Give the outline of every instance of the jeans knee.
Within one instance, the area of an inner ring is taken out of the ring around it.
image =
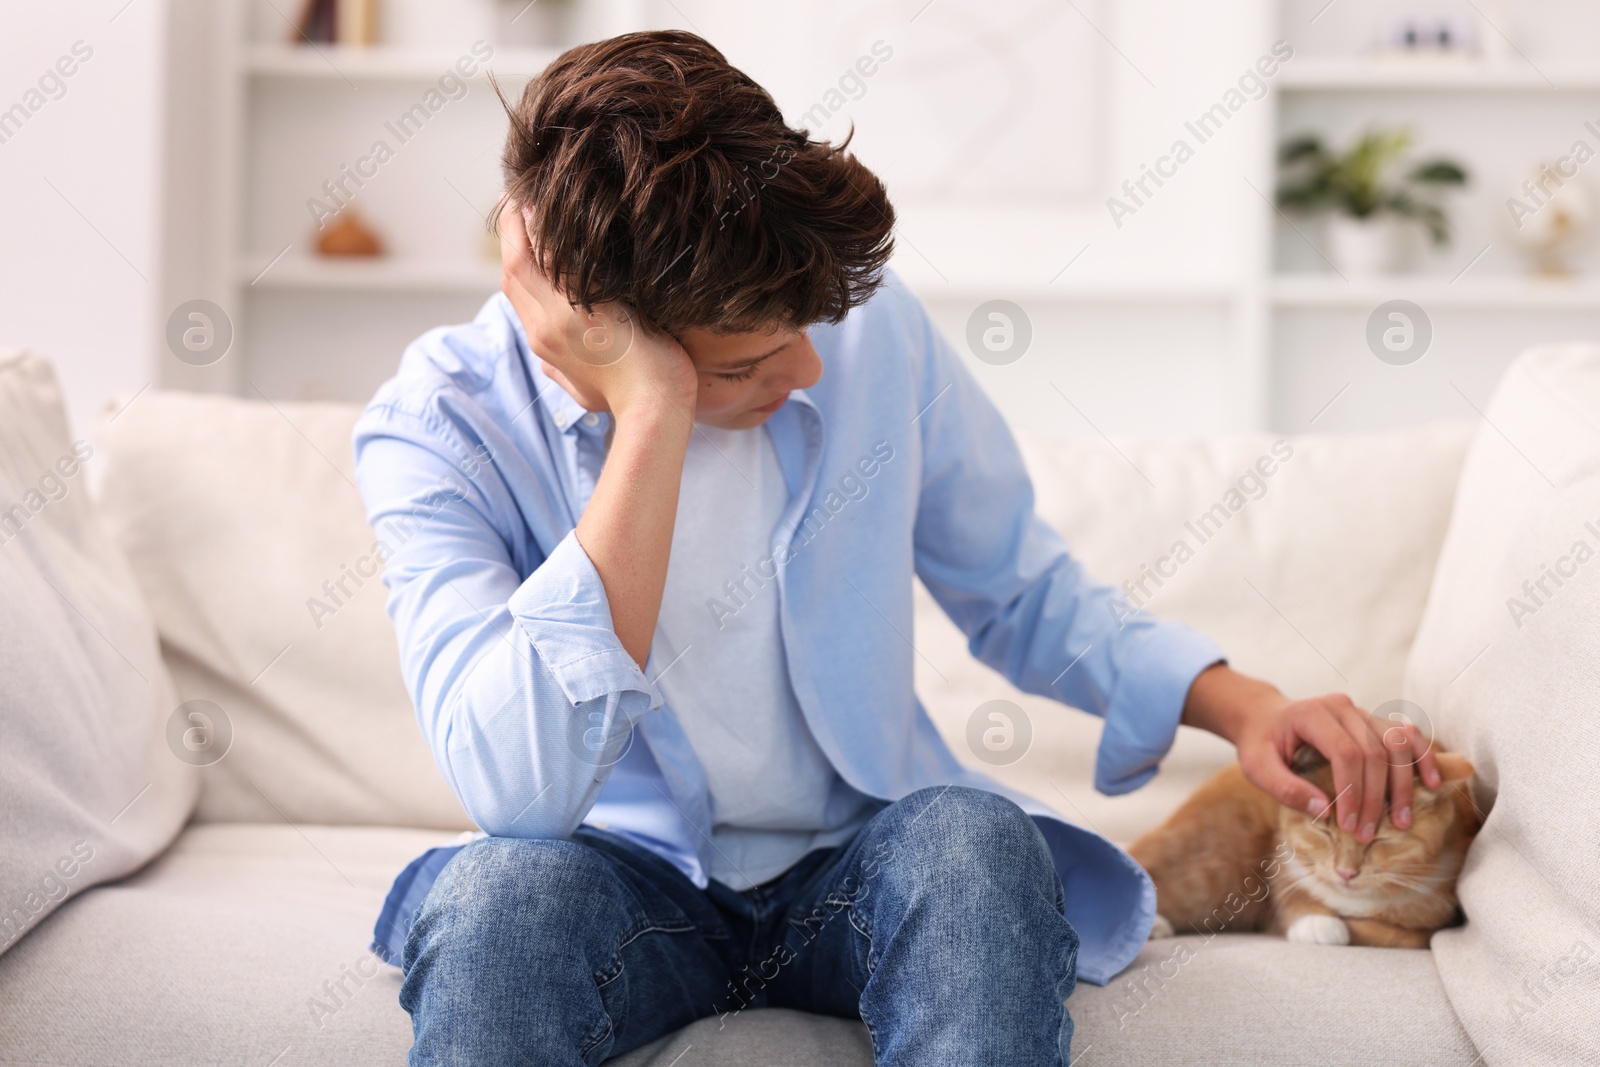
[[[466,846],[441,872],[412,923],[404,956],[407,971],[422,954],[454,956],[466,960],[517,951],[513,942],[519,939],[540,947],[541,954],[583,955],[583,943],[603,926],[607,911],[619,910],[617,878],[604,856],[581,843],[565,840],[529,840],[489,837]]]
[[[629,912],[629,889],[606,855],[578,841],[485,838],[462,849],[441,872],[412,922],[405,947],[400,1004],[412,1017],[415,1039],[411,1063],[509,1063],[527,1059],[526,1048],[539,1048],[543,1062],[581,1063],[615,1031],[595,975],[614,955]]]
[[[1014,802],[996,793],[960,786],[923,788],[894,805],[894,820],[879,851],[884,871],[918,872],[919,877],[932,877],[947,887],[961,884],[993,887],[996,882],[1016,881],[1023,886],[1043,893],[1048,886],[1051,900],[1060,889],[1047,844],[1031,817]],[[905,865],[889,862],[891,856],[907,859]]]

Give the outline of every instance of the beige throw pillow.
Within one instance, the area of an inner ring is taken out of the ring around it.
[[[184,717],[160,654],[155,628],[125,556],[99,523],[88,498],[85,464],[96,460],[92,444],[70,438],[60,393],[48,362],[25,351],[0,351],[0,835],[0,953],[13,946],[74,893],[137,869],[167,847],[194,807],[198,783],[194,768],[177,754],[186,742],[204,742],[203,729]],[[169,735],[175,713],[182,725]]]

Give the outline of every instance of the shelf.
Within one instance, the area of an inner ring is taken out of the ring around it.
[[[500,288],[500,269],[498,264],[487,261],[435,262],[388,257],[342,260],[316,259],[302,255],[288,255],[269,266],[270,257],[249,257],[238,265],[237,279],[243,289],[359,291],[409,293],[426,292],[482,292],[486,296]]]
[[[1391,299],[1408,299],[1427,309],[1434,308],[1504,310],[1600,310],[1600,278],[1579,278],[1563,281],[1513,276],[1465,278],[1452,283],[1448,278],[1400,275],[1382,278],[1345,281],[1335,275],[1310,274],[1278,276],[1271,284],[1272,302],[1279,308],[1318,309],[1370,309]]]
[[[419,292],[496,291],[500,283],[499,265],[491,262],[432,262],[394,257],[342,260],[291,254],[272,264],[270,256],[248,256],[237,266],[236,279],[246,290],[314,290],[388,292]],[[1024,302],[1191,304],[1222,304],[1234,299],[1238,290],[1223,280],[1062,279],[1053,284],[1037,279],[944,281],[903,272],[902,277],[921,299],[929,301],[1007,299]]]
[[[1525,64],[1514,66],[1492,66],[1472,61],[1381,59],[1328,60],[1308,59],[1283,65],[1277,83],[1285,90],[1352,91],[1407,90],[1469,91],[1473,90],[1600,91],[1600,69],[1543,65],[1537,69]]]
[[[431,82],[454,70],[456,62],[469,52],[387,46],[319,46],[257,45],[245,49],[244,68],[253,76],[265,79],[298,80],[381,80]],[[479,63],[475,78],[483,78],[487,70],[502,78],[517,80],[533,77],[558,56],[559,49],[498,47],[486,64]]]
[[[906,265],[897,263],[896,270],[909,287],[924,301],[981,301],[991,299],[1044,303],[1175,304],[1224,304],[1239,295],[1239,287],[1227,280],[1167,278],[1061,277],[1053,282],[1044,277],[1009,277],[940,279],[930,272],[906,269]]]

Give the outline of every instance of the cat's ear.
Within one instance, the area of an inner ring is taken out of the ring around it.
[[[1464,787],[1475,774],[1475,768],[1467,758],[1458,754],[1439,751],[1434,754],[1441,777],[1441,781],[1438,789],[1430,789],[1419,780],[1415,793],[1419,804],[1434,804],[1453,793],[1452,786]]]
[[[1448,783],[1464,781],[1472,778],[1475,773],[1475,768],[1467,758],[1459,754],[1454,753],[1438,752],[1435,756],[1437,764],[1443,783]]]
[[[1297,749],[1290,763],[1290,769],[1297,775],[1304,776],[1329,765],[1329,761],[1319,750],[1307,743],[1302,743]]]

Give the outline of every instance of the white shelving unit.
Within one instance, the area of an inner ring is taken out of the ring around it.
[[[492,18],[462,18],[461,26],[478,26],[453,37],[448,2],[468,14],[491,13],[495,0],[439,0],[437,10],[417,10],[442,31],[425,39],[360,46],[290,43],[284,5],[261,0],[175,0],[174,19],[201,59],[171,62],[177,127],[200,131],[196,151],[169,147],[169,170],[193,185],[170,196],[167,225],[173,235],[168,306],[200,295],[221,305],[235,325],[234,349],[216,365],[199,368],[164,360],[162,385],[286,399],[361,399],[390,373],[405,343],[434,324],[468,319],[499,286],[499,268],[482,227],[499,186],[497,156],[504,120],[488,80],[490,72],[511,99],[572,40],[533,48],[470,35],[489,28]],[[350,204],[388,246],[383,257],[339,259],[316,256],[317,215],[309,209],[312,198],[339,208],[323,182],[340,183]],[[569,30],[582,40],[641,26],[646,0],[572,0]],[[380,139],[392,155],[361,183],[348,178]],[[424,104],[422,128],[394,125],[418,103]],[[456,84],[463,57],[476,69]]]
[[[367,81],[374,80],[429,82],[455,63],[458,54],[436,48],[374,45],[367,46],[256,44],[245,47],[242,62],[246,73],[256,79]],[[558,48],[496,47],[492,67],[499,76],[526,79],[542,69],[560,53]],[[481,70],[473,78],[486,78]]]
[[[1499,66],[1471,60],[1433,60],[1389,59],[1310,59],[1284,66],[1280,87],[1293,91],[1480,91],[1528,90],[1541,92],[1600,91],[1600,69],[1566,66],[1532,68],[1525,66]]]
[[[417,293],[492,292],[500,285],[500,272],[493,264],[433,262],[420,258],[402,259],[387,257],[370,260],[333,260],[297,255],[264,264],[253,260],[242,262],[236,277],[243,287],[264,290],[324,290]]]
[[[1271,267],[1259,312],[1270,325],[1272,421],[1289,429],[1318,413],[1318,430],[1371,430],[1400,423],[1477,417],[1462,395],[1483,399],[1503,368],[1521,348],[1537,343],[1600,336],[1600,263],[1593,246],[1573,252],[1574,275],[1563,278],[1536,277],[1516,240],[1505,203],[1523,176],[1583,139],[1600,148],[1585,122],[1600,116],[1600,68],[1592,47],[1600,28],[1591,8],[1573,1],[1537,5],[1457,4],[1449,10],[1476,23],[1478,58],[1390,58],[1372,46],[1382,24],[1395,14],[1437,12],[1440,6],[1363,0],[1327,7],[1324,0],[1279,0],[1279,35],[1296,41],[1300,54],[1284,67],[1275,98],[1274,146],[1290,135],[1314,131],[1339,147],[1371,125],[1412,130],[1415,158],[1445,156],[1463,161],[1472,179],[1467,189],[1449,200],[1455,238],[1447,248],[1423,251],[1413,272],[1378,278],[1342,278],[1323,260],[1321,231],[1313,220],[1275,218]],[[1377,307],[1395,298],[1418,304],[1431,319],[1432,347],[1418,363],[1402,367],[1381,366],[1365,346],[1365,323]],[[1342,384],[1366,383],[1352,393],[1366,399],[1323,407]]]
[[[1052,279],[1000,269],[953,279],[941,278],[904,254],[894,268],[924,301],[981,301],[999,295],[1021,304],[1106,305],[1160,305],[1225,306],[1238,298],[1238,287],[1231,279],[1216,277],[1082,275]]]
[[[1370,309],[1390,299],[1407,299],[1427,308],[1527,312],[1550,310],[1600,311],[1600,279],[1546,280],[1522,278],[1452,280],[1410,276],[1346,281],[1336,276],[1306,275],[1281,275],[1274,279],[1271,294],[1272,303],[1279,309]]]

